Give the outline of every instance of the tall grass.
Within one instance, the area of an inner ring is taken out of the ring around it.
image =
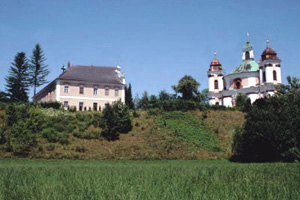
[[[125,162],[103,161],[80,161],[62,160],[58,161],[34,160],[2,160],[0,163],[0,199],[112,199],[220,199],[300,199],[300,182],[299,163],[285,164],[286,163],[263,164],[241,164],[231,163],[224,161],[129,161]]]

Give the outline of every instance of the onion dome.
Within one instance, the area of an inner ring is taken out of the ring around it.
[[[267,39],[267,47],[263,52],[261,56],[261,60],[263,61],[266,60],[279,60],[279,57],[278,59],[276,51],[269,47],[269,39]]]
[[[209,71],[222,71],[222,66],[220,62],[218,62],[220,61],[216,59],[216,51],[214,54],[214,58],[211,62]]]

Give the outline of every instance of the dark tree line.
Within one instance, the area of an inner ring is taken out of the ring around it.
[[[11,66],[9,69],[9,75],[5,78],[6,82],[6,89],[7,93],[3,92],[0,93],[0,101],[6,101],[23,103],[24,102],[28,102],[29,99],[28,94],[29,87],[33,86],[34,90],[34,96],[36,93],[36,88],[46,83],[46,77],[49,73],[48,67],[45,63],[46,59],[40,45],[38,43],[33,50],[30,60],[28,60],[24,52],[18,52],[15,57],[13,63],[12,61]]]
[[[289,161],[300,160],[300,86],[299,79],[288,77],[288,85],[282,85],[278,87],[275,96],[259,99],[251,105],[246,104],[246,121],[243,128],[236,130],[233,143],[233,160],[248,162],[259,162],[282,161]]]

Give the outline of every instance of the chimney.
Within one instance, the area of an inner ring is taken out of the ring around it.
[[[71,67],[70,61],[68,61],[68,65],[67,69],[69,70]]]

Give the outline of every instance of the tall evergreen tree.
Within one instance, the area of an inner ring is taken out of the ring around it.
[[[46,83],[47,83],[46,78],[46,77],[49,73],[48,66],[44,63],[46,59],[40,45],[38,44],[37,43],[35,47],[33,50],[32,56],[31,56],[29,68],[30,70],[30,83],[34,88],[34,95],[36,95],[36,88]]]
[[[125,88],[125,103],[128,107],[130,109],[134,109],[134,104],[132,96],[132,87],[130,82],[128,88],[126,85]]]
[[[29,79],[28,72],[28,63],[25,52],[20,52],[15,56],[13,64],[12,65],[9,70],[9,74],[6,78],[6,83],[7,81],[6,88],[11,101],[14,102],[27,102],[28,100],[28,93],[27,95],[29,85],[28,82],[28,77]]]

